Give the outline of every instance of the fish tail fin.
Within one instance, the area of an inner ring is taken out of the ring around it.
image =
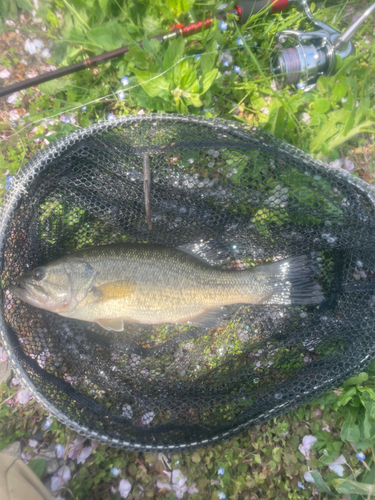
[[[314,278],[313,260],[304,254],[303,256],[294,257],[268,264],[258,266],[254,271],[265,279],[266,287],[271,292],[267,299],[262,302],[265,304],[279,304],[294,305],[319,304],[324,298],[320,286]]]

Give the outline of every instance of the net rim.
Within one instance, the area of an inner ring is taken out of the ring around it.
[[[53,163],[56,154],[60,154],[87,137],[123,126],[152,121],[163,122],[179,122],[203,125],[225,131],[231,131],[244,140],[249,139],[260,142],[257,138],[250,135],[251,131],[261,131],[261,139],[264,138],[263,146],[277,148],[285,153],[294,154],[309,167],[313,166],[326,170],[333,171],[346,182],[353,185],[369,198],[371,202],[375,207],[375,188],[363,180],[355,177],[345,170],[336,169],[291,145],[256,127],[251,127],[221,119],[209,119],[189,115],[146,114],[121,117],[105,121],[100,121],[90,126],[67,135],[53,143],[38,153],[23,166],[12,183],[11,188],[3,199],[0,215],[0,266],[2,272],[4,264],[3,255],[7,234],[13,213],[22,197],[37,175]],[[32,383],[13,350],[8,336],[3,313],[3,294],[0,296],[0,339],[12,369],[23,385],[38,403],[60,422],[81,435],[100,443],[115,447],[134,451],[165,452],[183,451],[213,444],[242,432],[252,426],[275,417],[296,406],[301,395],[295,394],[295,401],[282,403],[266,411],[227,431],[206,439],[195,442],[182,443],[175,445],[167,445],[162,443],[150,445],[113,438],[92,430],[78,423],[61,411],[42,394]],[[304,400],[305,404],[348,378],[354,372],[353,367],[338,379],[329,379],[315,386],[312,396]],[[358,364],[355,369],[362,370],[371,362],[372,356],[369,352]],[[65,144],[69,137],[69,145]],[[271,144],[276,142],[276,146]]]

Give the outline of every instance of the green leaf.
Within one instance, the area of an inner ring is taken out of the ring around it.
[[[201,94],[204,94],[211,86],[217,75],[218,71],[218,69],[213,69],[204,75],[202,85],[202,89]]]
[[[346,87],[343,83],[340,82],[335,85],[334,86],[332,92],[332,96],[336,98],[337,100],[341,100],[345,96],[347,92],[347,88]]]
[[[322,455],[319,460],[320,460],[320,462],[327,465],[331,463],[335,460],[337,459],[340,454],[340,451],[331,451],[331,452],[325,455]]]
[[[108,1],[109,0],[98,0],[99,5],[101,9],[101,10],[105,11],[107,9]]]
[[[331,496],[333,496],[333,495],[330,489],[326,483],[324,481],[320,473],[316,470],[314,471],[312,471],[311,474],[314,480],[315,485],[320,489],[326,493]]]
[[[190,66],[185,73],[182,73],[183,75],[180,82],[180,86],[181,90],[183,90],[187,92],[192,91],[196,92],[199,88],[199,83],[198,85],[196,71],[194,67]]]
[[[170,84],[167,79],[163,76],[161,76],[157,73],[145,72],[137,70],[133,70],[136,76],[138,81],[142,86],[146,93],[151,97],[160,97],[167,100],[171,97],[170,90]]]
[[[32,3],[28,0],[16,0],[17,6],[21,9],[27,10],[30,11],[34,10],[34,7]]]
[[[29,461],[28,465],[31,470],[40,478],[41,478],[46,466],[46,460],[44,459],[33,459]]]
[[[367,373],[363,372],[362,372],[357,375],[352,377],[345,382],[343,383],[344,387],[359,385],[365,381],[369,380],[367,379],[369,378]]]
[[[317,113],[325,114],[330,108],[330,101],[327,99],[323,98],[319,98],[315,101],[314,106],[314,108]]]
[[[201,459],[201,458],[197,452],[194,452],[190,458],[191,458],[191,461],[197,464],[200,463]]]
[[[355,421],[356,417],[352,414],[354,413],[350,412],[345,420],[342,425],[340,436],[342,440],[346,440],[354,443],[359,440],[360,436],[359,426],[355,424]]]
[[[71,84],[71,77],[66,77],[57,79],[47,82],[43,83],[38,86],[39,90],[49,95],[53,95],[60,91],[66,90]]]
[[[163,69],[166,70],[173,66],[177,61],[183,57],[184,49],[185,45],[184,40],[181,36],[175,40],[171,41],[165,54],[163,64]],[[173,71],[171,71],[167,74],[173,75]]]
[[[311,150],[316,150],[320,148],[323,142],[327,141],[329,138],[336,134],[337,130],[337,129],[336,125],[331,123],[332,122],[326,122],[320,130],[316,137],[311,140],[310,146]]]
[[[369,496],[375,496],[375,485],[370,484],[366,484],[353,481],[346,479],[334,479],[331,484],[334,486],[338,493],[343,494],[357,494]]]

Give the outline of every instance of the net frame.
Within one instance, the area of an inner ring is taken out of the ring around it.
[[[115,128],[119,126],[129,126],[150,121],[163,123],[168,121],[203,125],[224,133],[229,131],[239,139],[244,141],[249,140],[251,132],[257,132],[258,138],[251,134],[251,141],[258,141],[264,147],[275,148],[281,153],[286,152],[295,156],[309,168],[313,167],[332,170],[332,168],[309,155],[263,131],[257,131],[255,127],[250,128],[220,119],[208,120],[204,118],[181,115],[162,115],[152,114],[148,115],[122,117],[109,121],[99,122],[85,129],[80,130],[55,142],[40,152],[25,165],[15,179],[10,190],[4,198],[0,219],[0,246],[1,266],[5,265],[3,255],[7,235],[13,214],[23,196],[38,174],[48,168],[60,154],[86,138]],[[216,443],[222,439],[226,439],[253,426],[280,415],[298,406],[300,397],[305,402],[311,400],[338,385],[354,373],[364,369],[375,355],[375,345],[362,359],[339,377],[329,379],[314,386],[314,390],[308,396],[295,394],[295,400],[287,403],[277,404],[246,422],[218,435],[214,435],[196,442],[187,442],[167,446],[163,443],[146,444],[117,439],[92,430],[74,421],[50,402],[32,383],[13,348],[8,333],[3,312],[3,295],[1,295],[0,334],[2,346],[6,352],[12,368],[16,376],[20,379],[23,386],[30,392],[37,402],[62,423],[83,436],[108,445],[129,450],[146,451],[179,451]],[[335,174],[349,185],[355,186],[370,202],[375,208],[375,193],[373,188],[364,181],[351,175],[344,170],[336,170]]]

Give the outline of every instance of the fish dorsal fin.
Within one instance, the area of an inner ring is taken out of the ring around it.
[[[112,319],[102,318],[104,319],[96,319],[96,323],[106,330],[121,331],[124,329],[123,320],[118,318]]]
[[[98,298],[101,302],[111,300],[124,298],[132,294],[136,287],[134,281],[130,280],[121,280],[105,283],[102,285],[94,287],[92,291]]]
[[[226,317],[227,313],[227,309],[224,307],[218,307],[220,308],[210,309],[204,312],[196,317],[191,319],[186,323],[192,326],[207,328],[209,329],[218,327],[222,320]]]

